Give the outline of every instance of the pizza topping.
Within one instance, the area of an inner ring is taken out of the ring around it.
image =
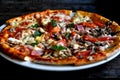
[[[95,42],[102,41],[106,41],[110,40],[110,37],[109,36],[105,37],[101,37],[95,38],[88,35],[84,35],[83,38],[84,39],[91,42]]]
[[[57,25],[55,20],[51,20],[51,23],[53,27],[56,27]]]
[[[39,56],[43,54],[43,51],[39,50],[34,50],[31,52],[31,56]]]
[[[66,33],[66,38],[69,39],[71,35],[68,31],[68,33]]]
[[[16,32],[15,28],[10,28],[10,32]]]
[[[86,27],[95,28],[97,27],[94,23],[90,22],[82,22],[82,24],[81,22],[82,26]]]
[[[99,27],[104,28],[105,26],[106,25],[97,21],[92,22]]]
[[[84,40],[92,42],[97,42],[99,40],[96,38],[92,37],[88,35],[84,35],[83,38]]]
[[[113,36],[119,33],[120,31],[114,31],[116,32],[111,32],[110,35]]]
[[[55,45],[50,48],[56,51],[64,50],[67,49],[63,46],[59,45]]]
[[[19,44],[23,42],[19,40],[11,37],[9,39],[8,37],[8,42],[9,42],[13,44]]]
[[[58,41],[58,44],[64,46],[66,46],[66,40],[64,39],[62,39]]]
[[[29,44],[32,46],[38,45],[39,43],[37,40],[36,42]]]
[[[14,27],[18,26],[20,24],[17,22],[11,22],[11,24],[10,25]]]
[[[108,36],[106,37],[99,37],[97,38],[99,42],[100,41],[106,41],[110,40],[110,37]]]
[[[29,56],[25,56],[24,59],[24,60],[29,62],[30,61],[31,61]]]
[[[27,25],[31,22],[28,22],[24,21],[26,22],[22,22],[18,25],[23,26],[29,26]]]
[[[73,49],[78,49],[80,46],[78,44],[74,44],[73,47]]]
[[[44,29],[40,27],[39,30],[40,32],[45,33],[45,30]]]
[[[108,21],[104,24],[107,26],[111,25],[112,23],[112,21]]]
[[[59,22],[58,25],[62,28],[64,28],[65,27],[67,23],[65,22]]]
[[[71,19],[70,16],[67,15],[63,13],[58,13],[56,14],[51,16],[51,18],[55,20],[60,21],[70,20]]]
[[[35,46],[33,51],[32,49],[31,55],[34,56],[39,56],[43,54],[44,52],[44,50],[36,46]]]
[[[34,39],[37,40],[39,42],[45,41],[45,34],[40,35],[42,36],[38,36]]]
[[[80,24],[78,23],[90,21],[92,20],[87,16],[80,16],[76,17],[76,19],[74,21],[75,24]]]
[[[52,23],[48,23],[48,25],[46,27],[46,31],[51,34],[55,33],[59,33],[60,31],[60,27],[58,26],[54,27],[53,25],[52,27]]]
[[[32,35],[35,37],[40,36],[44,33],[39,32],[41,31],[35,30],[34,34]]]
[[[82,51],[75,54],[76,57],[78,58],[82,58],[86,57],[90,54],[91,50],[86,50],[88,51]]]
[[[56,22],[65,22],[70,20],[71,18],[71,17],[67,15],[62,12],[56,12],[58,13],[53,13],[49,14],[49,13],[42,18],[42,21],[41,21],[44,26],[46,26],[50,21],[53,25],[54,27],[56,24]]]
[[[47,25],[50,21],[50,17],[46,17],[48,18],[43,18],[41,22],[43,26],[44,24],[44,26]]]
[[[79,31],[84,31],[83,25],[79,25],[78,23],[77,28]]]
[[[38,28],[39,26],[39,24],[36,24],[32,25],[32,28]]]
[[[70,28],[74,28],[74,24],[72,23],[69,24],[65,27]]]
[[[87,59],[91,61],[95,59],[91,56],[88,56]]]
[[[103,51],[109,47],[110,46],[106,44],[105,46],[100,46],[100,50]]]
[[[55,41],[53,39],[49,39],[48,38],[47,43],[50,44]]]

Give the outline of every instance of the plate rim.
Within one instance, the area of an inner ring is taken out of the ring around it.
[[[120,49],[118,49],[113,53],[114,54],[107,58],[107,59],[92,63],[78,66],[60,66],[50,65],[38,64],[27,61],[21,61],[14,59],[12,59],[8,56],[1,52],[0,51],[0,56],[1,56],[5,59],[9,61],[18,65],[24,66],[25,67],[39,70],[54,71],[68,71],[81,70],[90,68],[98,66],[108,62],[112,60],[117,57],[120,53]],[[0,26],[0,31],[7,25],[5,24],[4,24]]]

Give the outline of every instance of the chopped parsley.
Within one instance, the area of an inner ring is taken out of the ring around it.
[[[37,41],[36,42],[29,44],[32,46],[34,46],[40,43]]]
[[[59,45],[55,45],[50,48],[56,51],[64,50],[67,49],[63,46]]]
[[[69,37],[70,39],[70,33],[66,33],[65,37],[68,39]]]
[[[39,26],[39,24],[36,24],[32,25],[32,28],[38,28]]]
[[[51,23],[54,28],[55,26],[56,28],[57,24],[55,20],[51,20]]]
[[[73,28],[74,27],[74,23],[71,23],[66,26],[69,28]]]
[[[81,33],[78,35],[82,36],[84,34]]]
[[[37,30],[36,30],[33,35],[34,37],[39,36],[41,36],[43,33]]]

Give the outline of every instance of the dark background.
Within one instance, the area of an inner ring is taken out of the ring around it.
[[[117,4],[119,0],[0,0],[0,25],[4,24],[7,19],[25,14],[36,11],[40,11],[48,9],[72,9],[73,11],[80,10],[84,10],[97,13],[104,16],[105,17],[115,21],[120,24],[119,8]],[[102,65],[96,67],[83,70],[72,71],[66,72],[53,72],[40,70],[36,70],[29,68],[24,67],[19,65],[17,65],[7,60],[0,56],[0,77],[9,78],[11,77],[16,79],[21,78],[28,77],[42,79],[65,79],[67,78],[77,80],[81,78],[120,78],[120,56],[118,56],[114,59]],[[8,76],[10,77],[7,77]],[[55,78],[56,77],[58,78]]]

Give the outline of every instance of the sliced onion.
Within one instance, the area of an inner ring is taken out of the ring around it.
[[[84,29],[82,25],[77,25],[77,29],[80,31],[84,31]]]
[[[43,50],[33,50],[31,53],[32,56],[39,56],[43,54]]]
[[[65,46],[63,42],[59,42],[58,44],[62,46]]]

